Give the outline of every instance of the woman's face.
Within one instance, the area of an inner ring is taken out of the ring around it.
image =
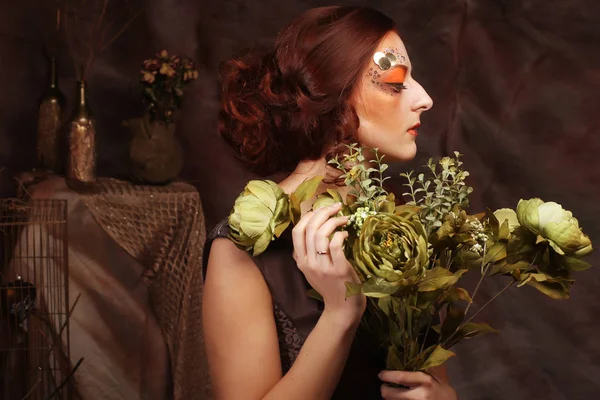
[[[416,151],[416,141],[421,113],[431,108],[433,104],[432,100],[420,84],[411,76],[412,68],[404,44],[396,32],[390,32],[380,42],[376,51],[372,56],[368,66],[364,70],[360,80],[353,94],[353,102],[360,121],[360,126],[358,132],[358,138],[362,146],[369,148],[378,148],[380,153],[386,154],[386,160],[406,161],[414,158]]]

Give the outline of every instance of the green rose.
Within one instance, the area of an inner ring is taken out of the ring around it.
[[[282,234],[291,222],[290,205],[290,199],[277,184],[268,180],[253,180],[248,183],[244,190],[235,201],[234,207],[229,217],[230,232],[229,237],[239,247],[247,251],[251,251],[255,257],[265,251],[271,241]]]
[[[363,289],[377,297],[382,297],[393,293],[402,287],[418,283],[424,278],[428,264],[428,249],[425,231],[421,223],[416,219],[407,219],[391,213],[379,213],[366,218],[352,248],[352,259],[358,271],[367,283]]]
[[[538,198],[534,198],[529,200],[520,200],[517,207],[517,217],[520,224],[538,236],[538,242],[547,241],[556,252],[561,255],[567,255],[577,257],[582,257],[588,254],[593,250],[591,242],[588,236],[584,234],[579,226],[578,220],[574,218],[571,212],[563,209],[560,204],[553,202],[545,202]]]

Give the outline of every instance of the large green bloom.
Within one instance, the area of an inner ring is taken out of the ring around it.
[[[390,283],[394,283],[398,286],[406,286],[418,283],[424,278],[429,261],[426,234],[422,224],[416,219],[407,219],[391,213],[379,213],[365,219],[359,236],[353,246],[353,259],[359,269],[367,280],[376,277],[380,278]]]
[[[234,207],[229,217],[230,237],[235,244],[256,256],[265,251],[271,241],[278,236],[289,226],[291,219],[289,198],[276,183],[268,180],[253,180],[248,183],[244,190],[235,201]]]
[[[588,236],[584,234],[579,226],[578,220],[574,218],[571,212],[563,209],[560,204],[553,202],[545,202],[538,198],[533,198],[529,200],[520,200],[517,207],[517,217],[520,224],[538,236],[538,241],[547,241],[558,254],[579,257],[585,256],[593,250],[591,241]]]

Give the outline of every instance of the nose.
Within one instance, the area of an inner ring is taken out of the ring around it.
[[[413,110],[421,112],[426,111],[432,108],[433,104],[433,100],[431,98],[422,86],[415,80],[415,94],[413,106]]]

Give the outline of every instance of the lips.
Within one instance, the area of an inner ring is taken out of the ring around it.
[[[411,135],[416,137],[418,134],[418,130],[421,124],[419,123],[416,124],[407,130],[407,133]]]

